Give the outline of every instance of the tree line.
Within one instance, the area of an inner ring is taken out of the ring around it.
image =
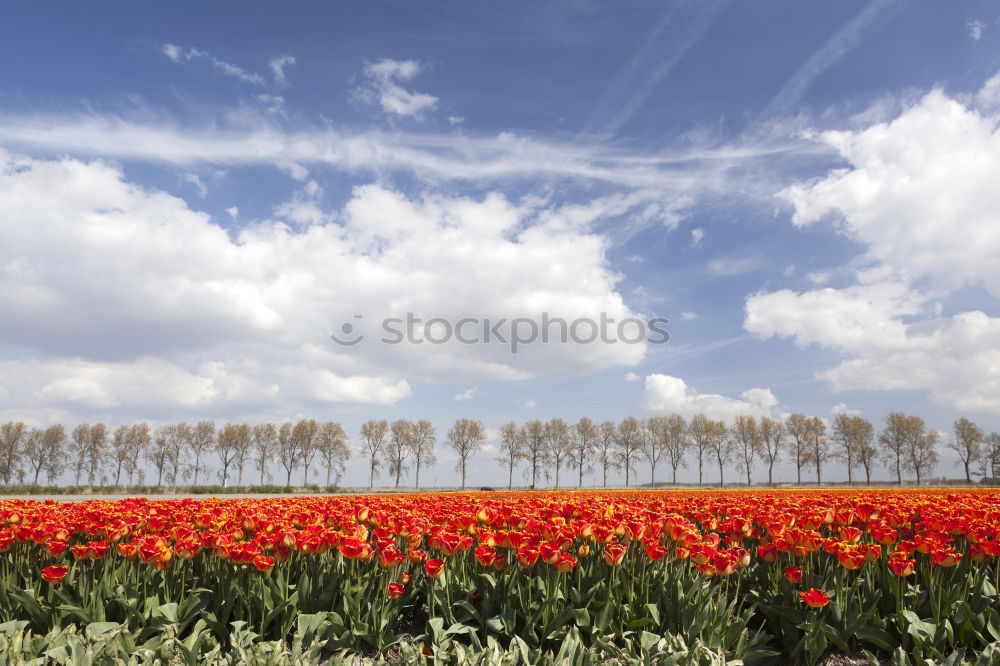
[[[213,421],[202,421],[192,425],[184,422],[153,429],[146,423],[119,426],[113,430],[103,423],[79,424],[68,435],[61,423],[40,429],[16,420],[0,425],[0,481],[7,486],[13,481],[37,485],[43,471],[49,483],[68,470],[72,473],[74,486],[112,483],[117,486],[144,482],[143,463],[148,462],[156,473],[156,487],[177,486],[178,481],[191,479],[194,485],[205,481],[208,457],[214,453],[220,465],[217,476],[225,488],[234,480],[241,486],[247,464],[259,472],[260,485],[264,485],[266,472],[271,462],[279,462],[286,472],[286,485],[290,485],[292,472],[302,467],[304,485],[308,485],[309,469],[318,467],[325,472],[328,486],[333,475],[338,481],[350,456],[347,434],[341,424],[304,419],[294,423],[265,423],[252,426],[246,423],[227,423],[219,429]]]
[[[878,433],[872,422],[860,416],[839,414],[831,421],[798,413],[779,419],[740,414],[730,423],[698,414],[689,420],[678,414],[595,422],[585,416],[572,425],[560,418],[505,423],[496,434],[498,462],[508,474],[508,487],[513,487],[515,469],[520,469],[533,488],[544,478],[560,488],[565,473],[576,472],[576,486],[584,486],[584,475],[596,470],[607,487],[608,471],[624,472],[626,487],[637,477],[640,466],[648,466],[650,483],[657,483],[657,469],[669,468],[671,481],[676,485],[678,469],[696,465],[699,485],[705,484],[708,470],[717,469],[719,486],[725,485],[726,470],[734,470],[750,484],[757,469],[767,470],[767,484],[773,484],[775,464],[785,459],[796,468],[796,482],[823,483],[823,466],[835,460],[845,464],[850,485],[861,472],[868,484],[877,465],[888,465],[902,485],[904,472],[913,473],[919,486],[937,466],[941,445],[956,452],[967,482],[976,474],[996,480],[1000,475],[1000,433],[987,434],[966,417],[955,420],[953,437],[927,427],[922,418],[896,411],[887,415]],[[241,486],[247,464],[259,473],[259,483],[264,486],[269,465],[276,461],[285,470],[285,486],[290,486],[293,472],[302,469],[303,485],[308,485],[310,469],[325,473],[326,485],[340,480],[352,452],[342,424],[304,419],[294,423],[227,424],[219,428],[211,421],[167,425],[154,430],[145,422],[111,430],[102,423],[78,425],[68,436],[62,424],[39,429],[17,421],[0,425],[0,480],[7,486],[13,481],[37,485],[42,471],[50,482],[68,470],[73,473],[74,487],[112,480],[115,486],[143,481],[143,462],[148,462],[157,473],[156,486],[177,486],[178,481],[190,479],[196,486],[207,472],[206,458],[214,454],[221,468],[216,472],[224,488],[233,480]],[[360,445],[368,460],[370,488],[384,468],[397,489],[412,468],[413,487],[420,488],[420,472],[435,464],[436,430],[428,420],[371,420],[360,427]],[[480,421],[460,417],[446,433],[445,445],[454,453],[461,486],[465,489],[469,459],[484,447],[488,432]]]

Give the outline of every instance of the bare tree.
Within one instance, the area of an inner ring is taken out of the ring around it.
[[[735,443],[724,421],[707,420],[705,427],[705,434],[708,452],[716,459],[719,469],[719,487],[724,487],[724,466],[732,461],[735,451]]]
[[[982,476],[990,478],[992,484],[997,485],[1000,474],[1000,433],[993,432],[986,436],[984,440],[984,455],[982,459]]]
[[[377,421],[373,419],[364,423],[361,428],[361,437],[365,444],[370,461],[370,489],[374,489],[374,481],[376,473],[381,463],[379,456],[383,449],[385,444],[388,432],[388,424],[386,420]]]
[[[555,488],[559,487],[560,470],[563,462],[572,456],[570,429],[562,418],[554,418],[545,424],[545,430],[546,446],[548,447],[549,459],[555,466]]]
[[[503,464],[508,466],[508,489],[512,489],[513,470],[517,462],[523,458],[524,454],[524,432],[513,422],[509,422],[501,426],[500,431],[500,456],[495,460],[499,464]]]
[[[853,485],[853,468],[856,462],[861,462],[872,457],[866,449],[873,449],[871,444],[873,437],[874,429],[870,421],[859,416],[853,416],[845,414],[839,414],[835,417],[832,429],[833,435],[833,440],[838,446],[837,457],[845,462],[847,468],[849,485]],[[866,468],[866,473],[870,484],[869,464]]]
[[[109,440],[109,429],[104,423],[95,423],[89,427],[87,442],[87,463],[88,487],[93,488],[95,480],[100,469],[104,466],[108,452]]]
[[[436,461],[434,447],[436,440],[436,432],[432,424],[426,420],[420,420],[413,425],[414,429],[411,454],[413,458],[415,470],[415,487],[418,491],[420,487],[419,477],[421,467],[425,465],[433,465]]]
[[[395,488],[399,488],[401,476],[406,470],[406,461],[412,451],[414,439],[414,425],[409,421],[400,419],[391,423],[389,441],[386,449],[389,460],[389,471],[395,478]]]
[[[970,468],[983,457],[983,445],[985,437],[985,432],[973,422],[963,417],[954,421],[955,438],[948,441],[947,446],[958,454],[960,461],[963,465],[967,482],[972,483]]]
[[[11,421],[3,424],[0,428],[0,479],[6,485],[10,485],[13,478],[17,476],[20,471],[20,462],[23,456],[24,442],[29,427],[24,423]]]
[[[522,431],[523,435],[524,458],[530,471],[532,489],[536,488],[537,476],[539,469],[545,470],[548,459],[548,449],[546,443],[545,425],[539,420],[531,420],[524,424]]]
[[[247,459],[251,456],[254,445],[253,428],[248,424],[244,423],[239,425],[240,430],[235,442],[236,449],[234,462],[237,470],[237,486],[243,486],[242,480],[244,469]]]
[[[448,432],[447,439],[448,445],[458,454],[459,458],[455,469],[461,473],[462,483],[461,488],[465,489],[466,469],[468,456],[478,450],[485,439],[485,431],[482,423],[473,419],[459,418]]]
[[[664,442],[667,460],[672,470],[672,485],[677,486],[677,469],[682,466],[687,467],[686,455],[691,443],[687,421],[680,414],[673,414],[667,417],[666,428],[666,438]]]
[[[199,474],[202,471],[201,458],[204,453],[214,448],[216,441],[216,427],[214,422],[205,420],[197,423],[193,428],[190,440],[189,445],[194,455],[194,462],[192,467],[193,477],[193,485],[197,486]]]
[[[650,464],[651,470],[651,486],[655,484],[655,471],[658,461],[662,458],[665,453],[666,425],[666,416],[653,416],[648,419],[646,423],[646,436],[642,438],[642,443],[640,447],[640,452]]]
[[[759,429],[761,440],[761,454],[768,464],[768,485],[773,485],[773,469],[775,464],[780,458],[783,447],[783,441],[785,430],[781,420],[763,416],[759,423]]]
[[[143,454],[152,442],[152,433],[148,423],[143,422],[134,425],[129,428],[127,436],[127,458],[125,463],[130,485],[134,485],[134,478],[138,478],[138,483],[142,484],[143,472],[140,464]]]
[[[592,420],[587,417],[582,417],[571,429],[571,453],[569,461],[570,465],[579,471],[578,487],[582,487],[585,468],[593,457],[598,436],[598,429]]]
[[[64,468],[65,454],[63,449],[67,438],[63,426],[56,424],[45,429],[33,428],[25,438],[24,455],[34,471],[33,485],[38,485],[38,480],[41,470],[45,471],[49,483],[62,472]]]
[[[24,435],[23,442],[22,453],[29,467],[34,470],[33,485],[38,485],[38,481],[41,471],[45,465],[47,452],[43,442],[44,436],[44,431],[36,427],[31,429]]]
[[[856,452],[859,462],[865,470],[867,486],[871,484],[871,478],[872,470],[877,461],[878,451],[874,444],[874,428],[871,422],[866,419],[867,427],[858,422],[857,445]]]
[[[820,416],[813,416],[806,421],[806,442],[808,445],[808,460],[815,465],[817,480],[817,486],[821,485],[821,471],[823,463],[829,459],[829,440],[826,434],[827,426],[825,421]]]
[[[293,427],[291,423],[286,421],[277,429],[276,448],[277,457],[282,466],[286,469],[286,487],[290,487],[292,471],[298,467],[299,463],[299,450],[298,448],[299,440],[293,436]]]
[[[223,488],[228,487],[229,468],[235,464],[240,456],[240,452],[248,450],[252,439],[250,426],[245,423],[238,424],[228,423],[218,432],[215,448],[222,466],[220,473]]]
[[[931,474],[938,462],[937,445],[940,439],[940,434],[937,430],[926,431],[923,426],[922,418],[920,421],[921,431],[919,435],[908,442],[904,454],[903,464],[904,468],[915,473],[917,486],[921,485],[922,478]]]
[[[883,448],[883,457],[887,463],[894,463],[896,468],[898,485],[902,485],[902,470],[904,457],[909,447],[914,446],[914,442],[922,436],[925,428],[923,420],[916,416],[908,416],[900,412],[891,412],[885,418],[885,427],[879,435],[879,441]]]
[[[797,484],[802,485],[802,468],[808,463],[809,457],[808,453],[809,449],[808,445],[809,419],[805,414],[799,413],[795,413],[788,416],[786,420],[786,430],[791,439],[791,453],[796,466],[797,476]]]
[[[80,479],[87,464],[88,442],[90,428],[89,424],[79,424],[73,429],[71,439],[69,440],[68,451],[70,457],[73,461],[73,486],[80,486]]]
[[[323,460],[326,471],[326,486],[330,488],[331,473],[335,471],[335,479],[338,483],[346,468],[346,465],[350,457],[350,451],[346,432],[340,423],[326,422],[320,426],[317,434],[318,450]]]
[[[185,422],[181,422],[161,428],[161,433],[166,437],[166,451],[164,473],[167,482],[176,490],[178,478],[184,470],[183,454],[190,448],[190,442],[193,436],[193,432],[191,426]]]
[[[711,454],[712,434],[713,429],[712,422],[708,417],[703,414],[696,414],[691,420],[689,427],[689,433],[698,464],[698,484],[703,486],[703,464],[705,456]]]
[[[146,458],[154,467],[158,473],[156,486],[161,489],[162,483],[163,474],[169,463],[170,449],[169,445],[170,441],[166,428],[160,428],[153,433],[150,447],[146,450]]]
[[[115,478],[114,486],[119,486],[121,473],[128,456],[128,437],[129,427],[123,425],[116,428],[111,439],[111,445],[116,465]]]
[[[751,475],[754,461],[756,456],[762,450],[762,440],[756,418],[751,415],[738,415],[735,419],[731,431],[733,439],[737,448],[737,453],[740,457],[746,472],[747,486],[751,485]]]
[[[319,424],[314,419],[301,419],[293,426],[292,433],[293,439],[297,440],[298,451],[302,461],[303,471],[303,485],[308,486],[308,473],[318,451],[317,438],[316,440]]]
[[[602,468],[602,486],[607,487],[607,473],[609,468],[616,468],[617,464],[615,455],[617,446],[617,428],[613,421],[603,421],[598,428],[597,451],[597,456]]]
[[[644,445],[647,433],[642,423],[634,417],[628,417],[618,424],[616,457],[619,465],[625,472],[625,486],[629,486],[630,478],[629,473],[634,470],[635,460]]]
[[[265,482],[265,475],[267,467],[274,455],[278,434],[277,429],[273,423],[264,423],[253,426],[253,441],[254,447],[252,459],[260,473],[260,485],[263,486]]]

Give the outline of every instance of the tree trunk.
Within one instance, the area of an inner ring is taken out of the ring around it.
[[[223,488],[227,488],[228,476],[228,464],[223,464],[222,484]]]
[[[719,459],[719,464],[720,480],[719,484],[720,488],[724,488],[724,477],[723,464],[721,459]]]
[[[420,463],[418,459],[415,463],[415,489],[418,490],[420,486],[419,481],[419,477]]]
[[[157,486],[158,488],[162,487],[161,483],[162,479],[162,467],[158,467],[158,473]]]
[[[307,486],[308,484],[308,477],[309,465],[305,463],[304,468],[303,486]]]
[[[901,470],[901,466],[899,458],[897,456],[897,461],[896,465],[897,469],[897,475],[898,485],[902,487]]]
[[[513,463],[513,459],[512,457],[509,466],[509,468],[508,490],[512,490],[512,477],[514,464]]]
[[[801,455],[798,449],[796,453],[797,475],[797,485],[802,486],[801,475],[801,470],[802,466]]]
[[[243,465],[241,463],[238,467],[238,486],[242,486]]]
[[[374,458],[372,458],[371,468],[370,475],[370,490],[374,489],[374,483],[375,465]]]
[[[122,463],[123,462],[119,461],[117,467],[115,479],[115,486],[119,486],[121,471]]]
[[[773,462],[771,462],[769,466],[768,473],[768,484],[769,486],[773,486]]]
[[[37,486],[38,484],[38,479],[40,475],[41,467],[41,465],[40,465],[36,467],[34,478],[34,482],[33,485]]]
[[[651,463],[651,486],[652,488],[655,484],[655,463]]]
[[[289,467],[287,468],[286,469],[287,473],[286,480],[286,487],[290,487],[291,468]]]
[[[560,465],[558,461],[556,464],[555,485],[555,489],[559,489],[559,479]]]
[[[701,458],[699,458],[699,473],[698,482],[699,486],[703,485],[703,462]]]
[[[331,471],[329,466],[328,465],[326,472],[326,487],[329,488],[330,486],[330,481]]]
[[[969,466],[970,466],[970,462],[969,460],[965,460],[964,462],[964,466],[966,475],[967,483],[971,484],[972,480],[971,478]]]
[[[746,464],[747,480],[747,482],[748,488],[751,484],[751,468],[750,463]]]
[[[583,474],[583,467],[584,461],[581,459],[579,462],[579,480],[578,487],[582,488],[583,482],[582,484]]]
[[[677,485],[676,477],[677,467],[675,466],[673,467],[672,476],[672,485],[675,486]]]
[[[465,491],[466,483],[466,466],[464,457],[461,464],[461,489]]]
[[[603,487],[607,488],[607,468],[608,466],[606,460],[603,464]]]

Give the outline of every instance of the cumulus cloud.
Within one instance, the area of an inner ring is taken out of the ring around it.
[[[701,246],[705,233],[703,229],[698,227],[691,230],[691,247],[697,247]]]
[[[745,329],[761,337],[784,336],[802,347],[813,344],[839,351],[846,358],[841,364],[818,374],[838,390],[923,390],[961,410],[1000,413],[1000,319],[976,309],[941,315],[950,296],[965,288],[983,288],[994,298],[1000,297],[1000,212],[1000,134],[997,115],[986,114],[935,89],[891,120],[858,130],[820,133],[817,138],[838,150],[848,164],[812,182],[795,184],[779,194],[794,207],[793,223],[801,227],[827,220],[866,249],[852,269],[856,283],[847,287],[752,294],[746,301]],[[980,105],[994,81],[990,80],[975,98]]]
[[[299,205],[277,211],[289,219],[254,221],[232,233],[176,196],[130,184],[119,166],[100,161],[34,159],[0,151],[0,308],[6,314],[0,344],[30,351],[0,370],[0,385],[12,410],[41,406],[43,398],[89,409],[143,410],[142,380],[166,406],[212,405],[221,414],[238,404],[278,404],[308,411],[308,405],[333,402],[391,404],[410,395],[409,379],[525,378],[552,372],[587,372],[641,361],[645,345],[529,345],[513,355],[505,344],[382,345],[378,323],[387,315],[494,318],[537,317],[543,312],[570,320],[605,312],[617,319],[633,315],[615,288],[619,277],[606,266],[608,241],[575,216],[552,211],[539,202],[514,202],[498,194],[472,198],[428,194],[412,198],[378,185],[357,186],[341,208],[318,218]],[[328,336],[357,313],[365,343],[350,349],[336,345]],[[318,199],[320,186],[307,182],[301,196]]]
[[[419,117],[436,107],[438,98],[430,94],[413,92],[400,85],[414,78],[422,69],[421,64],[414,60],[397,60],[385,58],[375,62],[366,64],[364,70],[366,84],[354,91],[355,98],[367,103],[376,104],[386,113],[398,117]]]
[[[645,407],[654,411],[680,414],[686,416],[702,413],[711,418],[731,422],[738,415],[770,415],[778,404],[778,400],[768,388],[752,388],[741,393],[739,399],[717,394],[700,393],[679,377],[656,373],[646,376],[644,390]]]
[[[630,382],[635,382],[641,379],[639,375],[634,372],[627,372],[624,377],[625,381]]]

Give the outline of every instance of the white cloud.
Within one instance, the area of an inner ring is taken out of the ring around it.
[[[524,397],[520,397],[514,402],[518,405],[524,408],[528,409],[532,409],[536,408],[538,403],[535,399]]]
[[[237,206],[233,206],[226,209],[227,214],[229,214],[231,218],[235,220],[239,214],[239,210]]]
[[[680,414],[686,416],[702,413],[711,418],[724,420],[730,423],[737,415],[770,415],[779,402],[769,389],[761,388],[753,388],[743,392],[738,399],[716,394],[704,394],[687,385],[682,378],[657,373],[646,376],[644,394],[645,406],[652,411]]]
[[[702,243],[705,233],[703,229],[698,227],[691,230],[691,247],[699,247]]]
[[[634,372],[629,371],[624,377],[625,381],[630,382],[640,381],[640,376]]]
[[[30,351],[0,371],[0,389],[6,391],[10,409],[39,407],[40,395],[89,408],[127,409],[137,401],[134,377],[156,377],[164,405],[211,404],[222,412],[238,396],[276,397],[281,406],[343,401],[390,404],[410,394],[408,379],[524,378],[555,372],[587,372],[640,362],[645,345],[529,345],[514,355],[505,344],[386,345],[378,342],[377,322],[386,315],[413,312],[423,316],[501,318],[549,314],[569,320],[605,312],[617,319],[633,315],[615,288],[619,277],[606,266],[607,240],[587,227],[585,218],[551,211],[543,202],[512,202],[497,193],[479,199],[433,195],[411,198],[377,185],[357,186],[342,209],[313,219],[291,206],[280,211],[305,226],[293,228],[280,221],[256,221],[233,235],[177,197],[128,183],[119,167],[99,161],[33,159],[0,151],[0,308],[5,314],[0,345]],[[365,343],[349,349],[334,344],[327,336],[356,313],[364,313]],[[299,194],[319,199],[318,184],[307,182]]]
[[[269,66],[271,70],[276,84],[283,85],[287,83],[285,71],[285,67],[295,64],[296,60],[295,57],[288,55],[283,55],[273,58],[269,62]]]
[[[190,172],[186,172],[182,174],[180,178],[182,182],[193,185],[196,189],[200,198],[204,199],[208,193],[207,187],[201,179],[199,175]]]
[[[836,149],[850,166],[832,171],[817,181],[790,186],[778,195],[794,206],[793,223],[802,227],[834,215],[843,233],[866,246],[868,261],[884,266],[906,281],[925,279],[937,286],[949,289],[967,285],[981,285],[1000,296],[1000,270],[996,270],[996,257],[1000,255],[1000,187],[1000,134],[997,130],[998,117],[983,115],[935,89],[891,121],[856,131],[823,132],[818,139]]]
[[[473,399],[475,397],[479,387],[472,387],[461,393],[457,394],[453,396],[453,400],[461,402]]]
[[[221,73],[240,80],[246,83],[261,85],[265,83],[263,77],[258,74],[249,72],[242,68],[222,60],[204,51],[191,47],[186,50],[174,44],[165,44],[161,49],[164,54],[175,63],[187,62],[196,59],[202,59],[206,60]]]
[[[261,94],[256,97],[261,102],[267,113],[281,115],[284,113],[284,108],[285,98],[279,95],[267,94]]]
[[[978,20],[971,20],[967,23],[967,27],[970,36],[973,40],[978,42],[980,40],[987,25],[985,22]]]
[[[994,298],[1000,295],[1000,275],[995,258],[1000,256],[1000,141],[997,115],[986,115],[934,89],[892,120],[853,131],[820,133],[819,139],[838,149],[849,165],[812,182],[794,185],[779,194],[794,206],[793,222],[801,227],[831,217],[840,230],[866,247],[862,260],[853,262],[856,284],[842,289],[820,289],[798,293],[788,290],[750,295],[746,302],[745,329],[762,337],[788,337],[801,346],[816,344],[839,351],[846,358],[840,365],[818,374],[838,390],[923,390],[961,410],[1000,413],[1000,320],[976,309],[948,316],[940,314],[949,295],[966,287],[984,287]],[[975,98],[981,105],[995,79],[991,79]]]
[[[707,266],[707,271],[712,274],[717,276],[724,277],[739,275],[755,271],[761,268],[761,262],[759,258],[755,257],[743,257],[731,258],[725,257],[710,261]]]
[[[843,402],[839,402],[831,409],[831,413],[836,416],[836,415],[845,414],[849,416],[859,416],[863,413],[862,410],[856,409],[851,409]]]
[[[817,153],[817,145],[799,139],[780,145],[704,148],[679,148],[657,153],[631,151],[615,145],[585,141],[561,142],[505,132],[491,136],[449,132],[442,134],[345,130],[327,126],[300,125],[291,130],[276,124],[273,115],[263,111],[256,117],[248,110],[237,117],[216,118],[199,126],[184,126],[98,114],[56,115],[0,115],[0,145],[29,150],[36,154],[90,156],[190,167],[264,165],[278,167],[303,180],[308,165],[329,166],[348,173],[362,171],[380,176],[399,169],[419,176],[421,181],[506,182],[514,178],[529,181],[570,179],[587,183],[599,182],[656,192],[658,207],[649,220],[667,224],[679,218],[679,201],[701,194],[762,191],[758,177],[750,183],[727,167],[739,164],[747,166],[785,154],[801,151]]]
[[[447,117],[447,122],[448,120],[449,125],[454,126],[458,125],[464,122],[464,118],[459,116],[452,115]]]
[[[690,311],[686,311],[681,313],[682,320],[688,321],[696,319],[698,315],[695,313]]]
[[[396,60],[385,58],[365,65],[364,72],[368,84],[355,90],[355,97],[362,101],[379,105],[385,113],[401,117],[419,117],[436,107],[438,100],[435,96],[424,93],[415,93],[404,88],[399,83],[411,80],[421,71],[422,67],[416,60]]]

